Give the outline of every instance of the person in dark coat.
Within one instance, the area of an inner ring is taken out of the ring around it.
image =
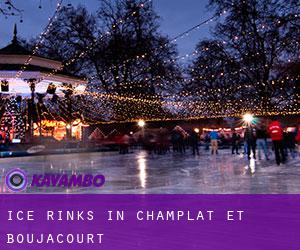
[[[258,155],[259,161],[261,158],[261,151],[263,150],[266,160],[269,160],[268,154],[269,155],[267,144],[267,131],[265,127],[264,126],[260,126],[256,131],[257,143],[258,151]]]
[[[199,155],[199,145],[198,147],[199,141],[199,136],[197,132],[193,131],[192,130],[190,137],[190,143],[192,148],[193,154],[193,155],[197,155],[195,154]]]
[[[284,139],[285,153],[286,157],[290,154],[292,158],[295,158],[296,154],[296,139],[295,141],[296,133],[293,131],[285,131],[284,134]]]
[[[249,161],[251,159],[250,155],[252,150],[253,158],[256,159],[256,134],[255,127],[252,123],[251,125],[247,126],[244,137],[245,141],[247,144],[247,153]]]
[[[236,151],[236,154],[239,154],[238,150],[239,150],[240,135],[237,133],[236,133],[235,129],[232,129],[232,133],[233,131],[231,140],[232,142],[232,154],[235,154]]]

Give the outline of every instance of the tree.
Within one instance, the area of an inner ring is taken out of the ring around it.
[[[102,70],[97,74],[102,84],[106,90],[132,94],[139,94],[144,93],[148,95],[154,94],[156,89],[160,86],[164,86],[163,81],[179,80],[180,74],[178,67],[173,60],[177,54],[174,46],[170,44],[168,38],[161,35],[158,31],[158,17],[154,11],[151,3],[148,2],[143,4],[135,0],[120,0],[113,3],[110,1],[105,1],[98,13],[98,17],[102,20],[102,29],[109,31],[111,35],[106,41],[106,46],[99,51],[97,64]],[[113,85],[110,84],[112,78],[113,80]]]
[[[46,57],[64,62],[64,70],[77,75],[81,75],[84,70],[83,65],[85,60],[81,60],[80,54],[88,51],[88,47],[92,46],[98,34],[95,17],[88,12],[84,7],[80,5],[76,8],[69,5],[67,6],[63,6],[57,15],[56,21],[54,21],[49,32],[44,37],[43,43],[38,52],[41,55]],[[39,38],[37,38],[30,41],[31,47],[34,47],[34,45]],[[71,59],[76,61],[71,63]]]
[[[118,120],[140,118],[139,113],[149,113],[152,117],[154,112],[163,113],[159,103],[160,99],[157,92],[175,90],[174,85],[180,81],[181,73],[175,59],[177,54],[175,46],[170,43],[168,38],[159,33],[158,17],[154,11],[151,3],[134,0],[118,0],[116,1],[103,1],[96,14],[90,14],[83,6],[73,7],[64,7],[46,38],[41,54],[52,57],[57,57],[65,62],[66,70],[76,74],[90,77],[91,82],[88,91],[99,93],[105,93],[115,96],[109,99],[114,102],[114,111]],[[134,101],[134,105],[127,100],[138,99]]]
[[[190,82],[185,89],[188,93],[193,93],[195,103],[199,101],[205,104],[202,109],[198,109],[198,115],[206,115],[208,116],[212,114],[217,115],[226,114],[223,112],[227,102],[234,101],[237,97],[237,93],[236,89],[240,81],[239,76],[236,72],[239,72],[239,65],[236,64],[233,57],[226,51],[224,44],[217,40],[207,40],[199,43],[196,48],[197,53],[197,57],[193,62],[193,66],[188,70],[191,77]]]
[[[299,12],[300,0],[245,0],[241,1],[233,0],[210,0],[210,6],[217,14],[226,10],[227,15],[218,22],[213,32],[213,41],[203,41],[199,43],[197,48],[200,52],[197,59],[191,64],[191,74],[193,85],[203,91],[204,87],[210,84],[209,88],[215,93],[217,88],[221,89],[220,93],[225,93],[229,100],[233,97],[237,100],[233,102],[235,106],[240,105],[239,109],[245,106],[251,107],[256,106],[257,111],[268,111],[283,108],[287,105],[286,98],[290,98],[290,94],[295,95],[293,91],[296,81],[291,81],[286,79],[286,75],[278,70],[282,64],[296,60],[299,55],[299,33],[300,17]],[[215,98],[215,102],[223,102],[222,98]],[[204,66],[199,68],[199,64]],[[213,98],[215,94],[209,96]]]

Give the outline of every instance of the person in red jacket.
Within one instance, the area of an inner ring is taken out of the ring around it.
[[[286,161],[285,152],[284,154],[283,135],[283,130],[281,126],[280,122],[275,119],[269,124],[268,130],[274,146],[275,156],[277,165],[280,165],[280,163],[284,163]]]

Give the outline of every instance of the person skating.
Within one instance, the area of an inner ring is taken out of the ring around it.
[[[299,157],[300,155],[300,125],[298,125],[295,138],[297,150],[298,152]]]
[[[190,137],[190,141],[193,153],[193,155],[197,155],[195,154],[199,155],[199,145],[198,147],[199,140],[199,136],[197,132],[193,131],[192,130]]]
[[[239,150],[240,135],[237,133],[236,133],[235,129],[232,129],[232,133],[233,132],[231,140],[232,140],[232,154],[235,154],[236,151],[236,154],[239,154],[238,150]]]
[[[265,127],[263,126],[261,126],[257,128],[256,133],[257,143],[258,153],[258,157],[260,161],[261,159],[261,151],[263,151],[265,156],[265,159],[268,160],[269,160],[268,153],[269,155],[267,144],[267,131]]]
[[[296,141],[295,139],[296,135],[296,131],[290,131],[286,130],[284,134],[284,138],[285,156],[288,157],[289,153],[292,158],[295,158],[296,156]]]
[[[256,133],[255,126],[253,124],[249,124],[251,125],[248,125],[245,131],[244,139],[247,144],[247,150],[248,160],[252,159],[251,158],[250,156],[252,151],[253,157],[255,160],[256,158]]]
[[[211,154],[218,154],[218,132],[216,130],[212,130],[209,135],[210,135],[211,145]]]
[[[204,138],[205,146],[205,150],[208,151],[209,149],[210,140],[210,136],[209,133],[206,133]]]
[[[280,163],[285,163],[286,159],[284,151],[283,138],[283,130],[281,126],[280,122],[275,119],[269,124],[268,130],[273,143],[275,154],[276,161],[277,165],[280,165]]]

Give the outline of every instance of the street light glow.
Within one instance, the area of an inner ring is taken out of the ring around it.
[[[200,132],[199,128],[195,128],[194,131],[195,133],[199,133]]]
[[[253,115],[252,115],[248,113],[244,115],[243,118],[244,121],[249,124],[250,122],[251,124],[254,118]]]
[[[140,127],[144,127],[145,125],[145,121],[143,120],[139,120],[138,123],[139,128]]]

